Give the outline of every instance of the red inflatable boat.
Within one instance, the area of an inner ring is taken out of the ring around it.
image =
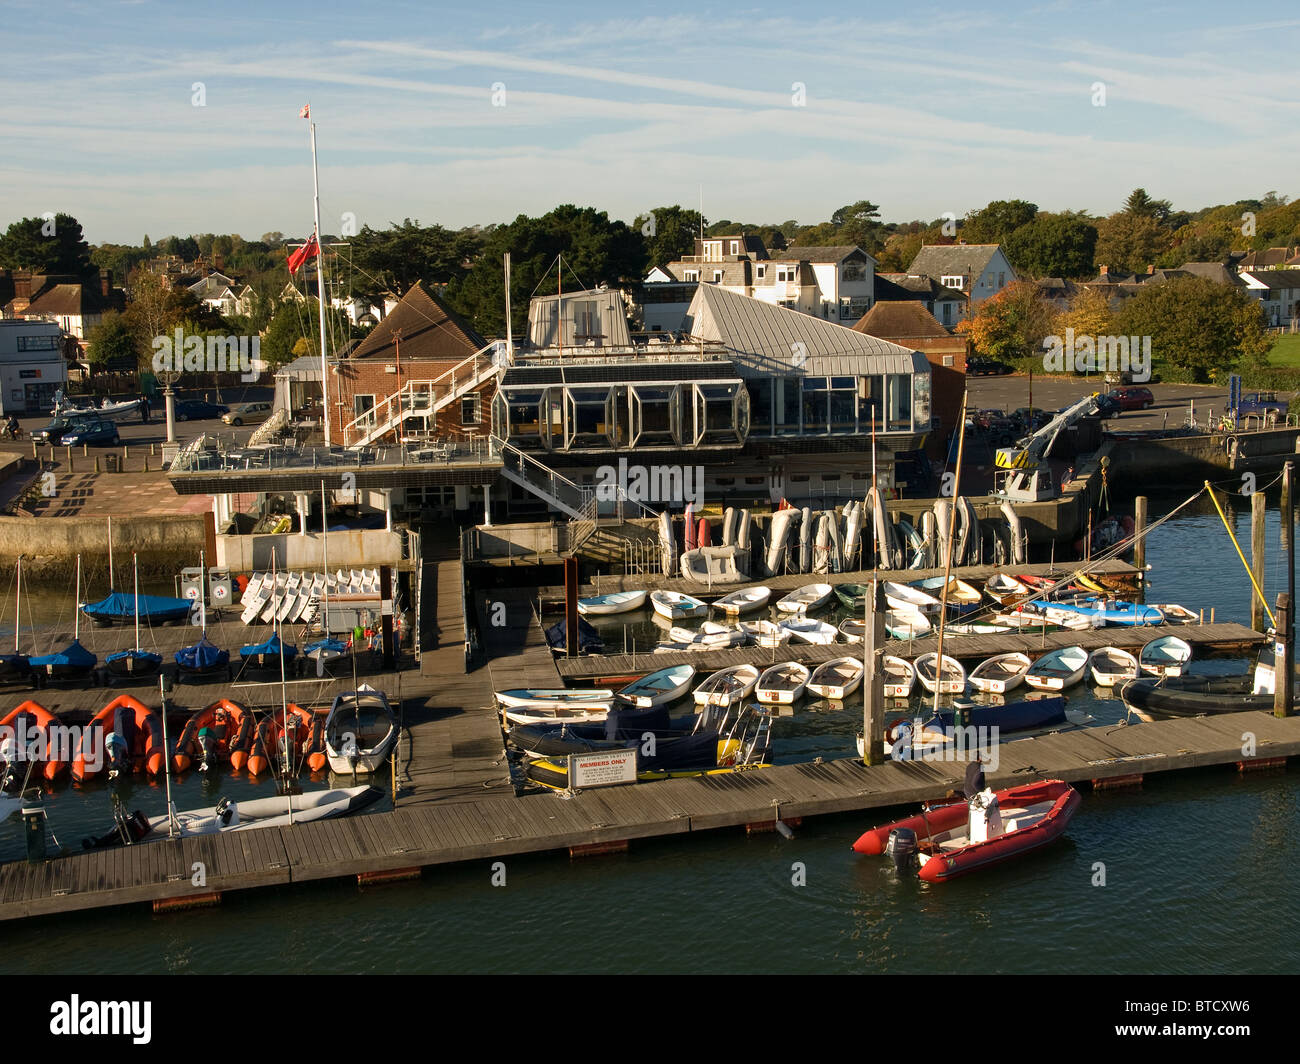
[[[984,791],[969,803],[965,799],[928,809],[923,814],[867,831],[852,846],[857,853],[874,855],[889,854],[900,869],[919,862],[918,877],[929,882],[941,882],[1021,855],[1052,842],[1064,832],[1081,799],[1073,787],[1061,780],[1047,780],[994,792]]]
[[[127,694],[114,699],[93,717],[84,731],[81,744],[73,761],[72,774],[74,781],[82,782],[106,769],[112,776],[134,770],[158,776],[165,768],[161,715]]]
[[[0,720],[0,766],[7,770],[12,767],[17,772],[19,781],[26,778],[27,767],[31,767],[36,778],[52,781],[68,770],[71,758],[66,729],[60,732],[61,725],[59,719],[35,702],[27,700]],[[22,763],[27,759],[41,762],[40,766],[27,766]],[[11,740],[14,745],[8,749]]]

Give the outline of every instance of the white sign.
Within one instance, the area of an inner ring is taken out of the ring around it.
[[[615,785],[636,782],[637,764],[637,750],[633,748],[627,750],[569,755],[569,786],[574,789]]]

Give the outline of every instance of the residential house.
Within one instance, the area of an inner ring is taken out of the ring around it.
[[[960,289],[943,286],[938,280],[926,276],[892,273],[875,275],[875,300],[877,304],[884,302],[910,301],[919,303],[944,326],[950,328],[965,318],[968,296]]]
[[[959,243],[950,245],[923,245],[909,266],[907,272],[910,276],[926,276],[938,280],[943,286],[962,291],[968,298],[970,312],[974,312],[978,305],[1018,279],[1000,246],[996,244],[971,244]]]
[[[1242,270],[1240,277],[1250,295],[1260,300],[1264,308],[1267,324],[1271,327],[1279,327],[1292,324],[1300,315],[1300,269],[1268,269]]]
[[[1279,270],[1291,268],[1300,256],[1300,247],[1274,247],[1249,251],[1238,261],[1238,272],[1257,272],[1263,270]]]
[[[62,328],[54,322],[35,319],[0,319],[0,413],[25,415],[38,413],[50,409],[55,391],[66,386],[68,378],[68,367],[65,357],[65,339]]]
[[[213,269],[207,276],[186,286],[188,291],[196,297],[201,303],[225,317],[240,315],[251,315],[257,295],[251,287]]]

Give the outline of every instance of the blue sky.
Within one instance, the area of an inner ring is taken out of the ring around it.
[[[659,204],[702,205],[708,219],[817,222],[848,202],[870,198],[888,221],[960,215],[995,198],[1026,198],[1046,209],[1115,210],[1136,185],[1188,209],[1276,190],[1287,196],[1300,159],[1295,62],[1300,16],[1283,4],[1262,9],[1212,3],[1010,2],[991,12],[958,1],[732,7],[666,2],[632,15],[613,5],[500,2],[458,5],[249,3],[182,5],[145,0],[0,0],[1,91],[0,224],[50,210],[74,214],[92,243],[198,232],[305,232],[312,223],[308,129],[297,110],[310,100],[318,135],[323,229],[338,232],[344,211],[377,228],[406,217],[454,226],[505,221],[571,201],[626,219]]]

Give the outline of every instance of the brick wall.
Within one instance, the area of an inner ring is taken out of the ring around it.
[[[330,378],[331,435],[338,441],[344,441],[344,428],[356,417],[354,399],[358,395],[370,394],[375,396],[374,406],[378,406],[401,387],[413,381],[435,380],[458,364],[461,359],[442,361],[418,360],[402,360],[400,378],[393,364],[377,360],[362,359],[354,361],[344,361]],[[462,418],[462,402],[456,400],[436,415],[436,432],[446,435],[486,435],[490,430],[490,401],[495,392],[495,381],[488,381],[475,391],[480,396],[477,423]]]

